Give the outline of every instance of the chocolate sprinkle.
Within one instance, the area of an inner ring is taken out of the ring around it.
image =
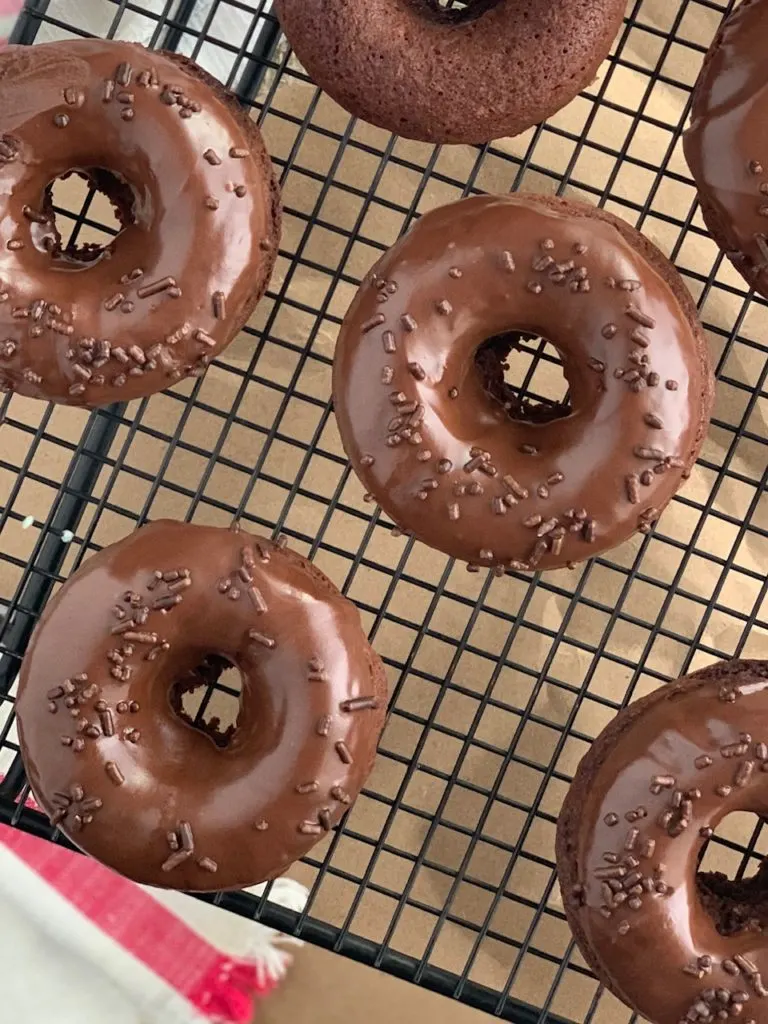
[[[194,839],[192,829],[190,823],[185,821],[180,821],[178,828],[178,832],[180,837],[182,849],[191,852],[194,850]]]
[[[361,325],[361,331],[364,335],[368,333],[385,322],[385,318],[384,314],[379,313],[370,318]]]
[[[215,339],[202,329],[199,329],[194,332],[194,338],[209,348],[215,347],[217,343]]]
[[[168,276],[143,286],[136,291],[139,298],[145,298],[153,296],[165,291],[177,287],[176,279],[170,276]]]
[[[625,311],[627,316],[629,317],[637,323],[649,329],[652,329],[656,327],[656,323],[655,319],[642,312],[639,308],[631,304],[627,306]]]
[[[299,784],[295,788],[297,793],[301,795],[307,795],[316,792],[319,788],[319,784],[316,779],[311,781]]]
[[[221,320],[225,319],[226,315],[226,309],[225,296],[223,291],[216,291],[213,293],[212,300],[213,314],[216,319]]]
[[[369,709],[374,710],[378,708],[378,700],[372,696],[363,696],[342,701],[339,706],[341,711],[346,712],[352,712]]]
[[[662,449],[638,445],[633,448],[634,455],[641,459],[651,461],[663,461],[665,457],[665,454]]]
[[[755,765],[753,761],[747,760],[742,763],[738,768],[734,776],[734,785],[739,788],[744,788],[749,782],[753,774]]]
[[[274,649],[276,646],[276,641],[272,638],[254,629],[250,629],[248,632],[248,638],[269,649]]]
[[[298,831],[304,835],[317,835],[322,834],[323,830],[322,826],[318,823],[307,821],[302,821],[298,826]]]
[[[192,856],[192,851],[183,849],[171,854],[161,865],[161,870],[164,872],[170,872],[181,865]]]
[[[639,503],[640,498],[639,489],[639,477],[635,474],[630,474],[625,479],[627,497],[630,503],[635,504]]]
[[[351,765],[353,762],[352,754],[344,741],[338,741],[335,745],[335,749],[341,762],[346,765]]]

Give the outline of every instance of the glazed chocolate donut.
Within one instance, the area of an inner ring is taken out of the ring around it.
[[[317,568],[282,546],[240,532],[164,521],[147,526],[95,556],[65,584],[44,612],[23,663],[17,704],[21,749],[32,789],[42,809],[82,850],[138,882],[195,891],[240,888],[277,876],[328,832],[355,798],[371,768],[387,702],[383,666],[366,641],[356,609]],[[236,725],[222,733],[215,720],[198,730],[179,712],[183,693],[216,680],[225,667],[240,670],[243,687]]]
[[[618,997],[654,1024],[686,1024],[735,1019],[751,1024],[768,1023],[768,942],[766,935],[765,871],[747,882],[730,882],[721,875],[696,874],[702,849],[723,817],[737,810],[765,815],[768,805],[768,661],[720,662],[660,689],[624,709],[592,745],[579,768],[560,815],[557,834],[557,868],[567,916],[579,946],[591,969]]]
[[[626,6],[623,0],[472,0],[464,10],[443,7],[435,0],[275,0],[281,23],[296,55],[316,83],[352,114],[396,134],[426,142],[479,143],[520,133],[554,114],[591,82],[618,32]]]
[[[480,196],[430,212],[384,256],[361,287],[341,328],[334,364],[334,404],[344,447],[366,488],[401,528],[449,555],[497,570],[554,568],[598,554],[640,530],[646,533],[689,473],[706,432],[714,385],[696,309],[677,272],[654,246],[624,222],[600,210],[556,198]],[[503,380],[502,365],[522,331],[542,335],[560,351],[571,401],[552,407],[523,401]]]
[[[702,215],[714,239],[748,283],[768,298],[768,92],[768,65],[765,56],[768,33],[768,4],[763,0],[743,0],[736,10],[726,18],[707,55],[693,93],[691,126],[684,136],[684,153],[698,189]]]
[[[189,60],[174,54],[153,53],[134,43],[82,39],[30,47],[13,46],[0,53],[0,390],[71,404],[93,406],[150,395],[189,375],[200,375],[245,323],[267,286],[276,254],[280,224],[279,194],[259,130],[223,87]],[[109,246],[66,247],[54,222],[52,182],[73,173],[81,175],[109,196],[122,227]]]

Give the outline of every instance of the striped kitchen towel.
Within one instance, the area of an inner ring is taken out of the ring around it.
[[[228,955],[142,887],[120,877],[93,860],[7,826],[0,826],[0,961],[3,965],[2,1019],[37,1024],[103,1024],[106,1019],[112,1024],[242,1024],[253,1019],[254,1005],[277,984],[292,959],[284,947],[288,940],[255,923],[231,919],[249,935],[238,956]],[[290,892],[285,902],[299,910],[306,897],[306,889],[287,881]],[[206,908],[215,918],[227,921],[226,912]]]
[[[0,0],[0,46],[4,46],[11,34],[13,26],[20,11],[23,5],[23,0]]]

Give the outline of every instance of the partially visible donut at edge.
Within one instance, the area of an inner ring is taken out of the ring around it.
[[[707,348],[694,303],[675,268],[652,243],[623,221],[603,211],[567,200],[526,195],[472,197],[427,213],[379,261],[361,285],[340,329],[332,372],[335,409],[343,445],[364,487],[401,529],[450,556],[497,571],[557,568],[594,556],[640,532],[646,534],[691,471],[707,429],[715,389]],[[571,405],[534,404],[505,383],[502,368],[518,330],[543,336],[560,351]]]
[[[708,51],[693,91],[690,126],[683,136],[684,153],[697,187],[702,216],[714,240],[752,288],[768,298],[768,79],[765,42],[768,38],[768,3],[764,0],[743,0],[733,12],[725,18]]]
[[[11,46],[0,55],[0,390],[88,407],[150,395],[188,376],[199,376],[246,323],[267,286],[276,257],[282,219],[278,187],[257,125],[223,86],[185,56],[148,50],[138,44],[94,39],[75,39],[30,47]],[[118,236],[107,245],[70,246],[53,208],[52,183],[74,172],[108,195],[120,225]]]
[[[48,603],[24,657],[16,706],[22,755],[35,800],[57,826],[86,853],[139,883],[195,891],[241,888],[275,877],[327,835],[355,799],[371,769],[386,710],[387,692],[384,667],[367,642],[356,607],[311,563],[282,545],[240,531],[162,521],[146,526],[90,558]],[[184,704],[184,695],[203,688],[233,666],[240,671],[242,690],[237,720],[226,729],[213,719],[192,724]]]
[[[722,873],[698,872],[702,849],[725,817],[735,812],[751,812],[764,817],[768,801],[768,662],[757,659],[716,663],[662,687],[625,708],[590,745],[569,790],[558,821],[556,855],[558,875],[566,914],[581,952],[597,978],[637,1013],[655,1024],[714,1024],[720,1020],[759,1024],[768,1022],[768,940],[766,936],[765,861],[754,876],[730,881]]]
[[[404,137],[435,143],[480,143],[520,133],[556,113],[592,82],[620,27],[626,6],[624,0],[477,0],[463,10],[441,7],[433,0],[276,0],[276,8],[284,31],[300,62],[318,85],[351,114]]]

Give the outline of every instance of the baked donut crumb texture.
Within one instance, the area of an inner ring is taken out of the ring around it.
[[[350,113],[398,135],[426,142],[479,143],[518,134],[551,116],[592,82],[621,25],[626,6],[623,0],[572,0],[553,4],[550,0],[475,0],[462,10],[440,6],[435,0],[276,0],[279,20],[298,58],[317,84]]]

